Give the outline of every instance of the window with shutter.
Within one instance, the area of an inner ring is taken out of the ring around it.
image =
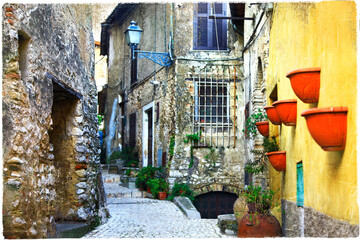
[[[130,114],[129,119],[129,147],[135,147],[136,145],[136,113],[132,113],[134,114]]]
[[[227,3],[198,3],[194,5],[195,12],[194,13],[194,50],[227,50],[227,19],[216,19],[216,17],[227,17]],[[209,16],[215,16],[215,19],[209,19]]]
[[[301,162],[299,163],[297,163],[297,205],[300,206],[304,206],[304,188],[303,171],[303,163]]]

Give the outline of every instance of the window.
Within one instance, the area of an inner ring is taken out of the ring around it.
[[[136,113],[132,113],[134,114],[130,114],[129,119],[129,147],[135,147],[136,145]]]
[[[194,50],[227,50],[227,19],[216,19],[216,17],[227,17],[227,3],[198,3],[194,5],[195,12],[194,13]],[[209,19],[209,16],[215,16],[215,19]]]
[[[201,133],[201,137],[199,142],[199,146],[225,147],[235,147],[236,143],[236,117],[235,113],[236,109],[236,86],[234,76],[230,72],[233,67],[222,67],[215,67],[210,73],[205,70],[208,68],[200,69],[193,73],[191,78],[187,78],[186,82],[193,97],[191,106],[192,130],[193,134]],[[223,74],[219,74],[220,68],[223,69]]]
[[[195,122],[200,123],[224,123],[229,122],[229,108],[228,99],[229,101],[228,92],[228,83],[220,82],[208,79],[200,79],[195,82],[195,89],[194,87],[195,95]]]

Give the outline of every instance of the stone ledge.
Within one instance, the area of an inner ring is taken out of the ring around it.
[[[184,214],[190,219],[201,219],[201,215],[200,214],[197,210],[192,203],[189,198],[185,197],[175,197],[174,200],[175,205],[177,205]]]
[[[220,228],[220,231],[225,234],[230,235],[236,236],[237,235],[238,225],[237,220],[236,222],[235,214],[225,214],[223,215],[218,215],[218,224]]]

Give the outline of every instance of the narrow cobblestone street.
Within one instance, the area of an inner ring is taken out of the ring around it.
[[[188,219],[177,206],[170,201],[163,201],[146,198],[132,197],[125,196],[139,196],[137,189],[130,189],[119,186],[119,182],[113,182],[111,183],[104,183],[106,192],[108,197],[107,200],[108,207],[111,217],[108,222],[98,227],[94,230],[82,238],[227,238],[236,237],[222,234],[217,224],[217,219]],[[125,197],[119,198],[120,194]],[[115,191],[119,194],[114,194]]]

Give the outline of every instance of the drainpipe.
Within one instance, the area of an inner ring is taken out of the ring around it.
[[[265,10],[263,10],[263,11],[258,22],[257,23],[257,24],[254,30],[253,31],[253,32],[244,48],[242,51],[242,54],[244,54],[244,53],[251,45],[253,40],[254,40],[257,29],[265,13]]]

